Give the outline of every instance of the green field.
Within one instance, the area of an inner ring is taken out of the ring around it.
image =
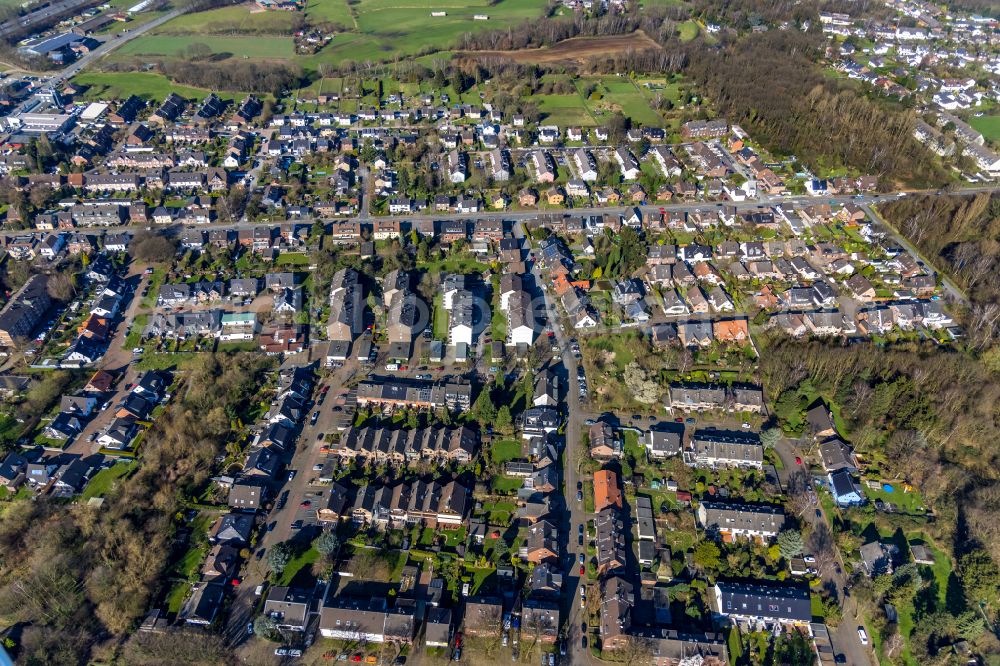
[[[354,21],[353,16],[345,0],[309,0],[306,6],[305,12],[307,17],[312,23],[321,22],[327,22],[340,24],[349,27],[354,26]]]
[[[231,6],[181,16],[124,46],[117,56],[122,59],[138,56],[185,57],[192,44],[204,44],[215,54],[230,54],[234,57],[273,60],[293,60],[308,68],[318,67],[322,63],[339,64],[345,61],[387,60],[402,55],[430,54],[452,46],[464,33],[505,27],[538,17],[542,14],[545,5],[539,0],[502,0],[492,5],[486,0],[451,0],[443,4],[429,0],[362,0],[349,6],[346,0],[309,0],[304,13],[306,22],[315,25],[334,23],[350,31],[334,33],[332,41],[315,55],[296,56],[290,33],[302,16],[284,12],[251,12],[244,6]],[[431,11],[446,11],[446,17],[432,17]],[[487,15],[489,20],[473,20],[478,13]]]
[[[532,99],[538,104],[539,110],[545,115],[543,122],[561,125],[582,125],[593,126],[597,123],[588,111],[583,99],[578,95],[539,95]]]
[[[187,98],[202,99],[209,94],[208,90],[175,84],[163,75],[152,73],[124,72],[87,72],[74,77],[73,83],[89,87],[84,96],[86,99],[120,98],[124,99],[133,94],[146,99],[161,101],[171,92],[175,92]]]
[[[122,47],[120,51],[122,55],[141,56],[148,56],[152,55],[186,57],[193,45],[203,45],[208,47],[212,54],[230,54],[236,57],[267,59],[291,59],[294,54],[294,43],[290,37],[257,36],[229,37],[214,35],[210,36],[200,35],[181,36],[177,35],[159,34],[140,37]]]
[[[696,38],[700,32],[700,28],[697,22],[693,20],[689,20],[680,24],[678,27],[679,34],[681,41],[690,41]]]
[[[969,124],[983,135],[988,140],[996,142],[1000,142],[1000,115],[985,115],[980,117],[974,117],[969,119]]]
[[[271,34],[285,36],[292,32],[295,15],[289,12],[249,12],[246,5],[236,5],[190,14],[182,15],[155,31],[158,34],[169,34],[185,36],[199,34],[224,35],[234,35],[246,33],[255,34]]]
[[[658,113],[652,108],[651,103],[654,92],[638,85],[632,79],[625,77],[605,76],[607,77],[581,78],[576,85],[581,91],[591,85],[596,86],[595,91],[586,101],[586,106],[590,113],[602,124],[614,113],[620,111],[636,123],[646,126],[661,126],[665,123]],[[678,94],[677,85],[666,86],[659,92],[669,99],[674,100]]]

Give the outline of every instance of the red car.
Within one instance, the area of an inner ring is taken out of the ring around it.
[[[354,655],[350,658],[352,662],[361,662],[362,660],[362,656],[360,655]]]
[[[583,576],[585,573],[585,568],[582,564],[579,568],[579,575]]]
[[[305,500],[300,504],[300,508],[304,508],[302,509],[308,508],[312,505],[310,500]]]
[[[459,632],[456,635],[456,648],[460,648],[462,644],[462,634],[463,633]]]
[[[802,463],[802,459],[798,456],[795,457],[795,462],[797,465],[801,465]]]
[[[324,385],[320,392],[320,393],[324,395],[329,392],[329,385]]]

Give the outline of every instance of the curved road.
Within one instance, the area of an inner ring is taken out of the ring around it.
[[[119,33],[109,37],[97,48],[83,56],[65,68],[42,76],[40,83],[53,88],[65,82],[96,61],[134,39],[184,13],[183,9],[174,9],[162,16],[127,32]],[[32,98],[28,97],[12,111],[11,115],[21,111],[25,103]]]

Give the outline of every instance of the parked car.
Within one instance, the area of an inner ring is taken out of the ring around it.
[[[868,634],[863,626],[859,626],[857,630],[861,644],[867,646],[869,642]]]

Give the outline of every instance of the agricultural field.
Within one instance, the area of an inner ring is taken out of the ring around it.
[[[231,6],[180,16],[122,48],[118,57],[186,57],[189,46],[199,43],[208,45],[212,54],[229,54],[233,57],[266,60],[292,60],[311,70],[323,63],[338,65],[344,61],[388,60],[395,56],[433,53],[454,44],[462,34],[511,25],[540,16],[545,5],[539,0],[503,0],[491,6],[486,0],[448,0],[444,3],[425,0],[404,3],[399,0],[361,0],[351,6],[344,0],[309,0],[303,13],[251,11],[252,5]],[[296,56],[291,33],[304,18],[306,24],[319,25],[326,23],[342,26],[349,31],[335,33],[331,42],[315,55]],[[473,16],[487,15],[489,20],[477,21]],[[434,11],[446,12],[446,16],[432,17]]]
[[[142,36],[121,48],[121,55],[184,57],[192,51],[192,46],[198,50],[203,46],[207,47],[211,53],[217,55],[228,54],[232,56],[272,60],[277,59],[290,59],[294,54],[294,46],[292,38],[255,36],[251,37],[226,37],[214,35],[209,38],[201,35],[185,36],[161,35]]]
[[[236,5],[190,14],[182,15],[156,30],[156,34],[166,34],[184,36],[206,34],[211,35],[269,34],[287,36],[291,33],[296,16],[289,12],[274,12],[250,11],[247,5]]]
[[[310,23],[317,23],[326,22],[340,24],[346,27],[356,26],[353,15],[350,8],[345,0],[309,0],[305,9],[305,14]]]

